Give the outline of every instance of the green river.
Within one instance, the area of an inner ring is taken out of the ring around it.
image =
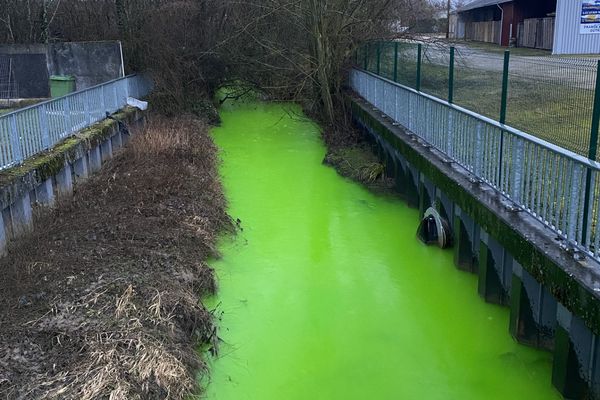
[[[222,342],[218,358],[211,361],[211,377],[204,396],[209,399],[229,400],[354,399],[528,399],[560,399],[551,385],[551,354],[516,344],[508,333],[508,310],[482,301],[477,295],[476,276],[457,270],[452,263],[452,252],[422,245],[415,237],[419,214],[399,199],[375,196],[360,186],[338,176],[333,169],[321,164],[325,151],[317,126],[299,115],[299,109],[287,105],[255,103],[222,108],[222,125],[212,131],[223,161],[220,169],[233,218],[240,218],[242,229],[236,237],[224,239],[219,247],[224,257],[211,263],[216,270],[221,285],[217,296],[206,303],[222,314],[219,323]]]

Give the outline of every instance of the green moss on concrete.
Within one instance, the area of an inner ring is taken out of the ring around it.
[[[22,182],[25,176],[31,175],[38,182],[42,182],[55,175],[64,167],[65,161],[70,162],[74,161],[85,154],[89,150],[99,145],[104,141],[112,136],[118,130],[118,124],[117,120],[126,122],[134,120],[137,113],[136,109],[129,107],[112,115],[112,119],[105,119],[87,128],[80,131],[76,134],[65,139],[49,150],[28,159],[19,165],[0,172],[0,188],[16,183]]]
[[[559,264],[560,260],[549,257],[540,249],[514,229],[512,225],[484,205],[474,196],[469,187],[464,187],[441,170],[438,165],[432,163],[432,158],[424,156],[391,130],[385,123],[351,99],[351,108],[354,116],[361,120],[392,145],[409,162],[424,174],[456,204],[466,213],[470,215],[481,227],[505,247],[522,266],[540,283],[550,290],[557,300],[573,313],[583,319],[588,327],[596,334],[600,335],[600,299],[592,293],[590,289],[581,284]]]

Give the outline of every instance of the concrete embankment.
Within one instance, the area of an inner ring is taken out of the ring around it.
[[[419,208],[421,216],[428,207],[435,206],[451,225],[455,238],[454,261],[458,268],[478,274],[478,292],[486,301],[510,307],[509,333],[519,342],[553,351],[553,366],[552,383],[565,398],[600,398],[600,348],[597,338],[600,333],[600,277],[597,264],[592,260],[579,260],[561,246],[553,233],[532,217],[516,208],[496,192],[403,128],[394,124],[362,99],[350,96],[353,118],[371,141],[380,159],[386,166],[386,173],[395,178],[397,188],[409,204]]]

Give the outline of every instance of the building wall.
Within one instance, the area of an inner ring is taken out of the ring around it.
[[[115,41],[109,41],[105,42],[75,42],[57,43],[49,45],[48,50],[48,70],[51,75],[70,75],[75,77],[77,90],[84,89],[123,76],[122,72],[121,51],[120,43]]]
[[[581,10],[582,4],[581,0],[558,0],[556,13],[556,17],[553,54],[600,54],[600,34],[580,34],[580,27]]]
[[[120,42],[114,41],[106,42],[68,42],[64,43],[25,45],[18,44],[14,45],[0,44],[0,56],[11,58],[18,87],[18,94],[20,98],[40,98],[49,97],[49,75],[71,75],[75,77],[77,91],[123,76],[122,59]]]
[[[542,18],[548,16],[548,14],[555,12],[557,3],[557,0],[516,0],[516,5],[520,12],[521,13],[520,20],[521,21],[528,18]],[[576,0],[570,0],[573,1],[578,1]]]
[[[23,44],[17,44],[13,45],[0,45],[0,57],[6,58],[10,58],[13,75],[16,82],[17,90],[16,90],[18,98],[44,98],[49,96],[49,76],[47,68],[46,45],[38,44],[27,45]]]
[[[500,42],[501,46],[509,46],[511,37],[515,37],[516,33],[516,21],[520,16],[519,8],[515,6],[514,1],[509,3],[505,3],[501,5],[503,12],[502,19],[501,38]]]

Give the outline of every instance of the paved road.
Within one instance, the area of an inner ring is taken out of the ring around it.
[[[523,78],[577,87],[584,89],[593,89],[595,84],[597,60],[593,59],[547,56],[526,56],[512,55],[510,61],[510,74]],[[497,72],[501,73],[503,68],[503,54],[491,52],[460,44],[455,46],[456,50],[456,65],[464,67]],[[432,62],[441,65],[448,65],[449,51],[449,45],[445,43],[434,43],[427,46],[425,57]]]

